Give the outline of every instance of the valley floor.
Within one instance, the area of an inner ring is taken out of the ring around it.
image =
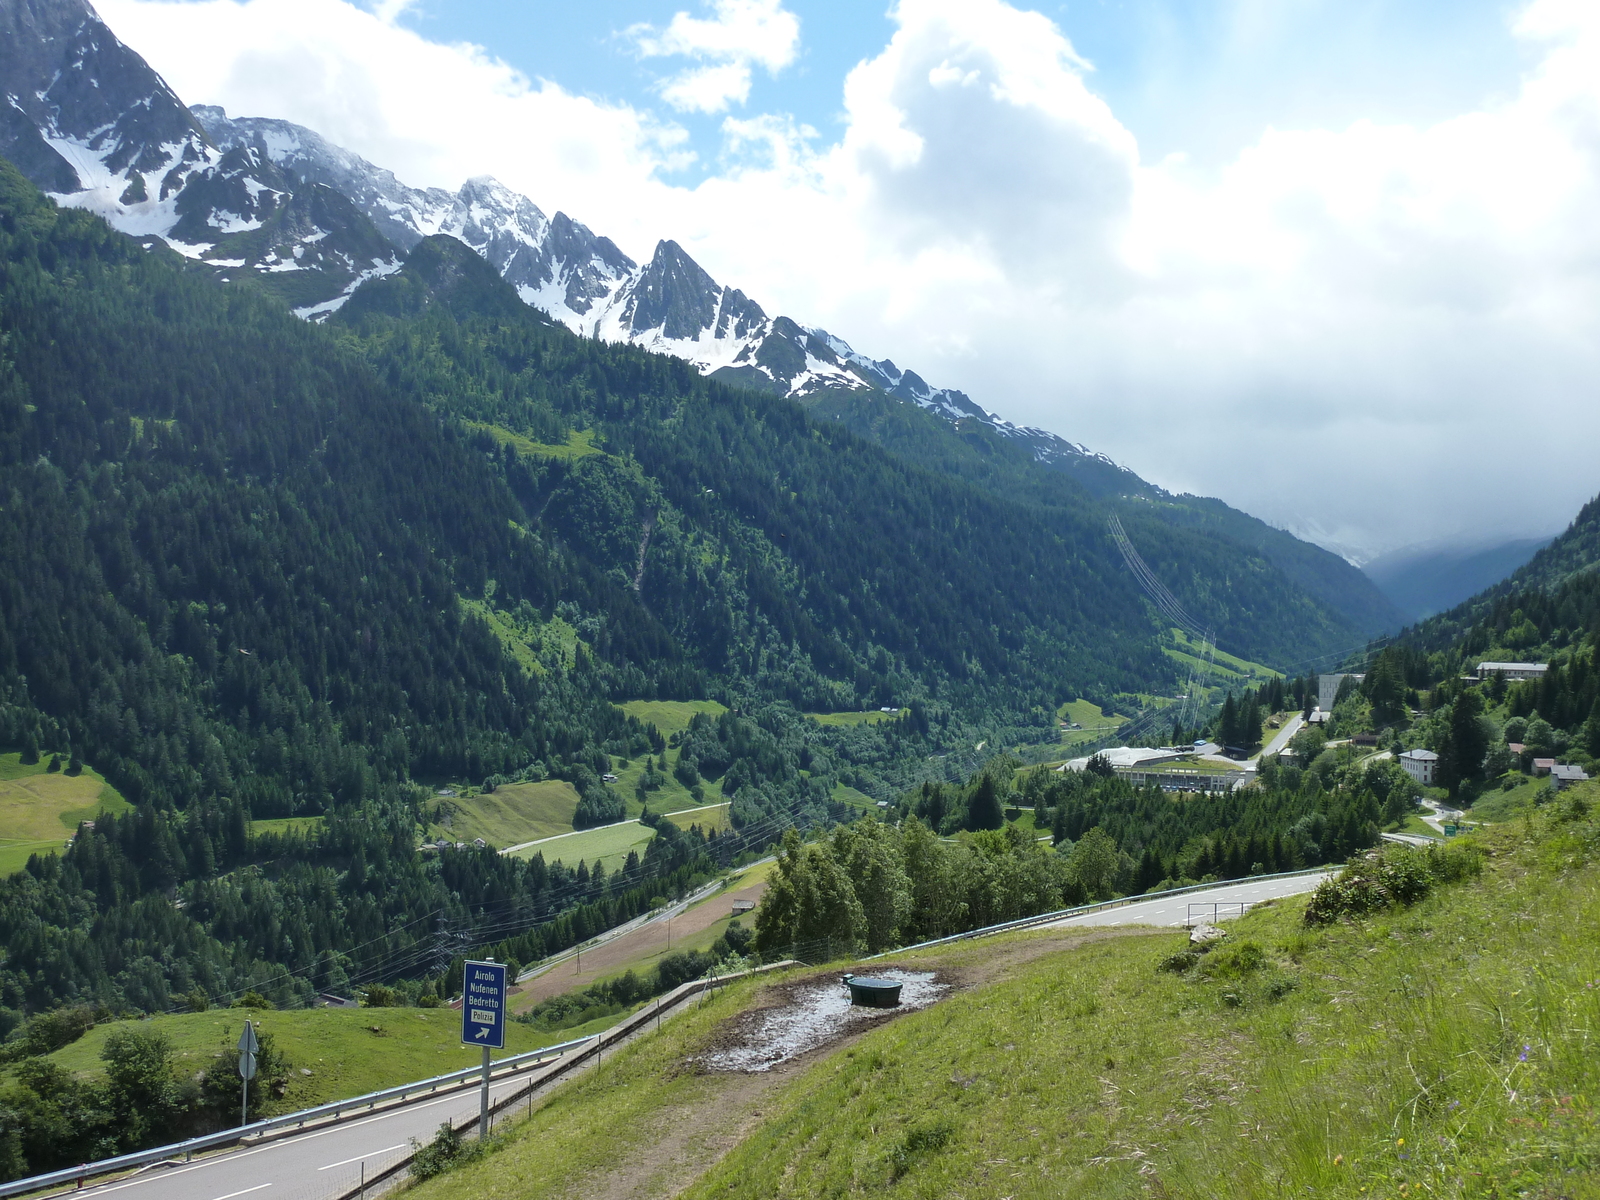
[[[728,888],[692,906],[669,921],[653,919],[581,953],[565,952],[546,970],[527,979],[513,991],[513,1010],[520,1013],[538,1002],[567,992],[579,990],[632,969],[643,974],[669,953],[687,949],[706,950],[728,928],[735,903],[757,904],[767,887],[768,864],[746,870]],[[753,928],[753,912],[743,917],[743,925]]]

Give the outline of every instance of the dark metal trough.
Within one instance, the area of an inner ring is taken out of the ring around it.
[[[853,1005],[882,1008],[898,1007],[903,983],[894,980],[845,974],[840,981],[849,989]]]

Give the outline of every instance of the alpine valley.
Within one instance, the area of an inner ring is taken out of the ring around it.
[[[303,126],[183,100],[81,0],[0,0],[0,1193],[114,1190],[130,1199],[645,1196],[1175,1196],[1594,1196],[1599,815],[1600,499],[1509,577],[1465,600],[1510,552],[1408,590],[1415,626],[1351,563],[1211,498],[1172,493],[1059,433],[1021,425],[713,278],[669,239],[647,258],[487,178],[417,189]],[[1205,910],[1202,929],[1155,927]]]
[[[0,1035],[62,1003],[149,1012],[254,993],[286,1006],[364,982],[444,978],[457,952],[503,943],[526,962],[632,918],[794,827],[818,829],[927,781],[959,782],[999,750],[1054,752],[1065,703],[1152,715],[1186,688],[1194,650],[1142,588],[1112,527],[1245,679],[1256,665],[1302,675],[1401,623],[1392,605],[1348,562],[1212,499],[1172,494],[1053,432],[1015,426],[971,400],[719,284],[668,240],[643,265],[577,221],[480,178],[453,192],[413,188],[305,128],[184,103],[79,0],[0,0],[0,630],[0,779],[60,778],[62,829],[16,838],[19,860],[0,882]],[[417,845],[452,814],[439,798],[503,789],[540,805],[566,797],[565,830],[644,819],[649,846],[605,868],[496,854],[494,843],[425,857]],[[681,828],[663,815],[666,795],[727,803],[727,821]],[[74,1163],[98,1152],[92,1139],[49,1152]]]

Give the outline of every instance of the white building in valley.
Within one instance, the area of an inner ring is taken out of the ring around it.
[[[1145,747],[1129,747],[1125,746],[1098,751],[1098,756],[1104,758],[1113,769],[1127,769],[1175,761],[1182,756],[1178,751]],[[1071,759],[1060,769],[1076,772],[1083,772],[1094,755]]]
[[[1411,777],[1424,787],[1434,786],[1437,773],[1438,755],[1434,752],[1424,749],[1415,749],[1403,752],[1399,757],[1400,765]]]
[[[1542,678],[1547,671],[1549,664],[1520,662],[1497,662],[1483,661],[1478,666],[1477,676],[1480,681],[1486,682],[1494,678],[1497,674],[1503,676],[1508,683]]]
[[[1318,706],[1325,712],[1331,713],[1343,679],[1350,678],[1359,684],[1364,678],[1364,674],[1341,674],[1326,674],[1318,676]]]

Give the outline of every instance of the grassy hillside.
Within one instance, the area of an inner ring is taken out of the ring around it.
[[[92,820],[103,811],[122,813],[132,808],[98,773],[87,767],[76,775],[47,771],[52,754],[43,752],[37,765],[22,765],[20,752],[0,755],[0,876],[22,870],[32,854],[59,851],[84,820]]]
[[[902,964],[935,966],[968,985],[938,1005],[900,1018],[774,1079],[684,1069],[732,1015],[764,1002],[758,984],[744,984],[631,1048],[514,1127],[498,1152],[417,1189],[420,1200],[549,1196],[629,1184],[630,1194],[734,1197],[811,1196],[1203,1197],[1600,1196],[1600,1063],[1591,1041],[1600,1013],[1600,820],[1587,810],[1600,788],[1476,836],[1488,856],[1482,874],[1400,911],[1308,929],[1302,899],[1259,909],[1235,924],[1226,944],[1184,975],[1159,969],[1186,941],[1181,931],[1108,934],[1063,951],[1043,932],[900,957]]]
[[[703,713],[713,718],[720,716],[727,709],[721,703],[709,700],[674,701],[658,700],[635,700],[618,705],[626,714],[646,724],[654,724],[662,735],[667,738],[686,729],[694,716]]]
[[[708,805],[667,813],[668,818],[681,828],[687,829],[695,825],[705,830],[726,830],[732,828],[729,814],[731,806],[727,801],[717,804]]]
[[[537,853],[543,855],[547,863],[562,862],[575,868],[580,860],[592,864],[598,858],[610,872],[624,863],[630,850],[642,852],[645,846],[656,834],[653,830],[639,822],[631,821],[568,834],[537,842],[514,853],[517,858],[530,858]]]
[[[902,719],[909,710],[899,708],[893,712],[884,712],[879,709],[867,710],[823,713],[819,712],[811,712],[804,715],[826,726],[843,726],[850,727],[866,724],[875,724]]]
[[[464,842],[480,837],[492,845],[503,847],[572,831],[579,795],[571,784],[561,780],[500,785],[494,792],[440,801],[434,827],[444,836]]]
[[[460,1013],[449,1008],[325,1009],[283,1011],[224,1009],[189,1014],[161,1015],[139,1023],[140,1030],[158,1030],[172,1042],[183,1075],[210,1068],[215,1061],[231,1062],[244,1019],[256,1020],[290,1061],[290,1082],[284,1095],[273,1100],[271,1112],[291,1111],[465,1068],[481,1061],[481,1051],[459,1044]],[[82,1076],[104,1074],[100,1054],[117,1021],[96,1026],[80,1039],[49,1056],[51,1061]],[[596,1031],[589,1026],[547,1035],[515,1021],[507,1024],[505,1055],[524,1052]],[[593,1023],[601,1029],[618,1018]]]

